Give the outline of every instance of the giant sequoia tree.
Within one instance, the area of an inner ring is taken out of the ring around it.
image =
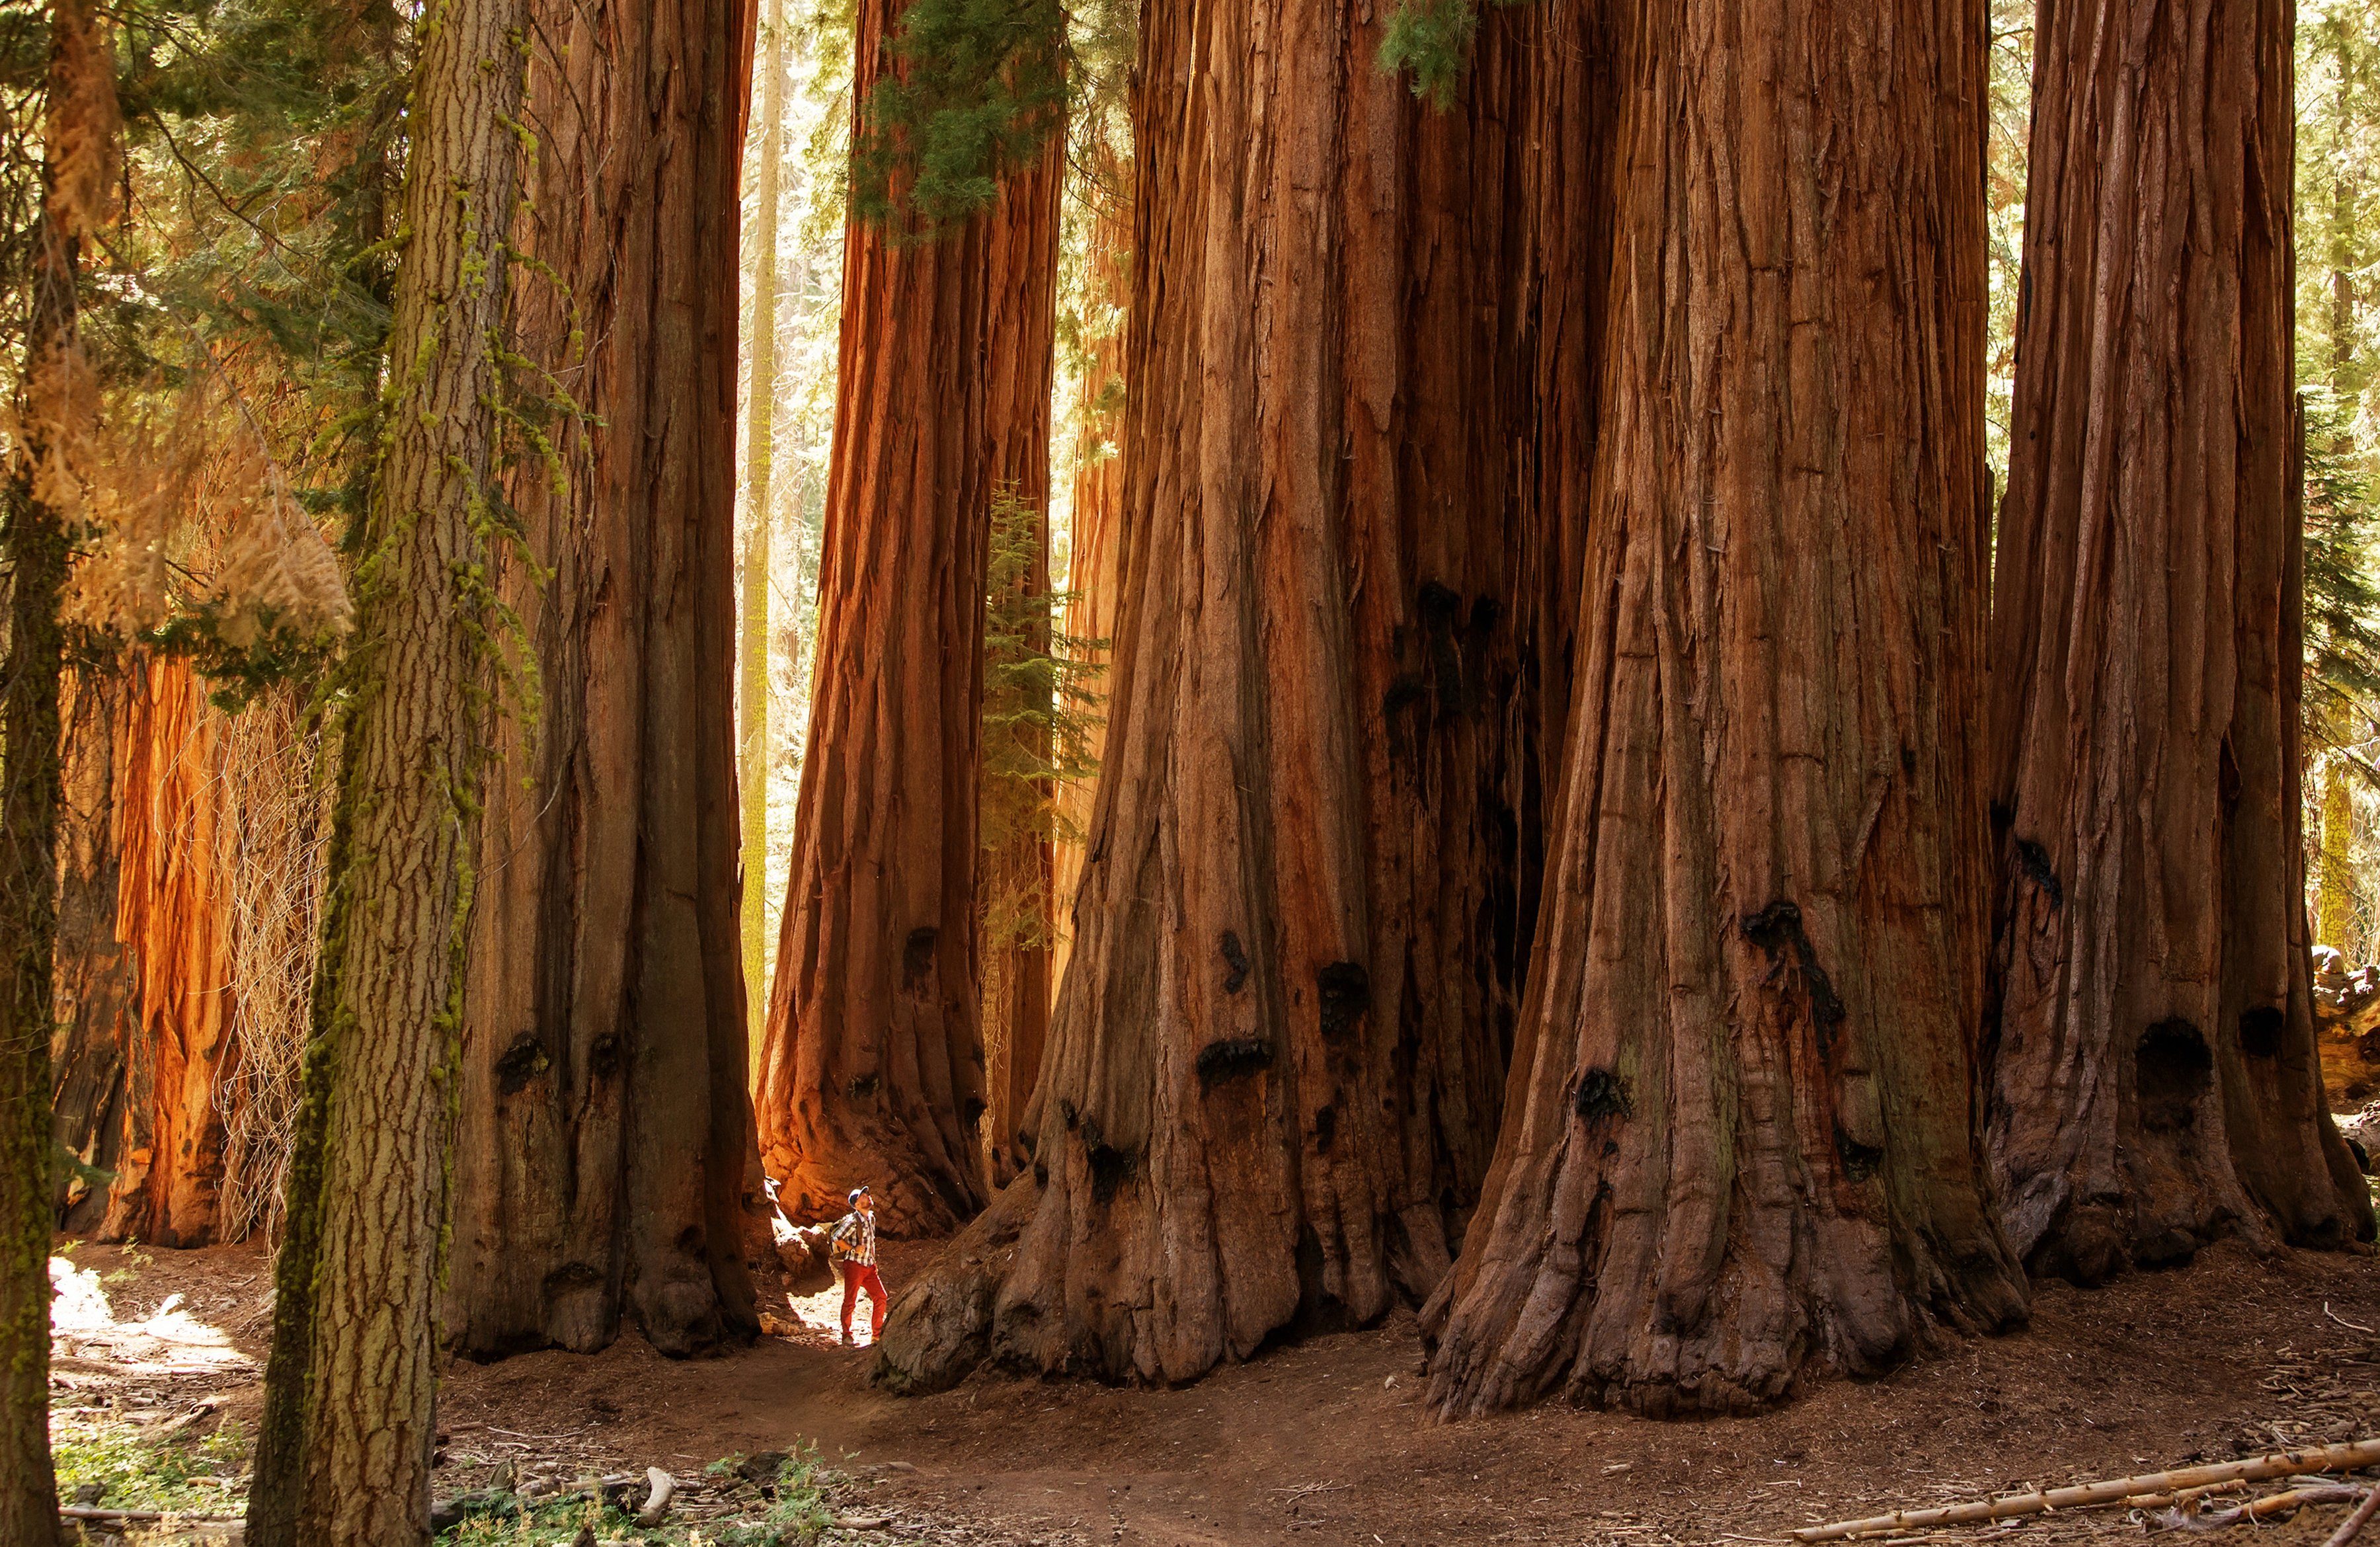
[[[1430,116],[1375,60],[1379,23],[1353,8],[1255,0],[1170,0],[1144,11],[1135,94],[1136,218],[1117,635],[1103,766],[1048,1057],[1025,1127],[1034,1163],[893,1315],[886,1367],[900,1384],[940,1384],[981,1358],[1117,1376],[1186,1380],[1293,1325],[1360,1323],[1437,1284],[1487,1163],[1502,1071],[1497,1025],[1516,977],[1511,875],[1519,823],[1507,800],[1516,587],[1533,568],[1505,498],[1509,438],[1463,409],[1495,405],[1509,359],[1496,310],[1476,303],[1500,269],[1505,189],[1516,168],[1500,118],[1512,61],[1484,68],[1479,111]]]
[[[612,1341],[624,1315],[663,1352],[687,1353],[756,1330],[754,1294],[742,1257],[751,1124],[736,901],[738,832],[734,732],[734,428],[738,175],[753,14],[748,0],[614,0],[600,6],[557,4],[542,14],[531,105],[545,132],[520,240],[557,282],[519,286],[511,328],[521,350],[550,368],[587,419],[557,428],[568,477],[527,466],[512,481],[541,580],[516,564],[505,580],[542,686],[540,714],[501,730],[514,774],[491,787],[465,999],[450,1336],[480,1357],[552,1345],[586,1352]]]
[[[991,504],[1003,481],[1027,494],[1045,492],[1058,163],[1038,152],[1008,173],[990,207],[920,232],[911,222],[935,213],[901,198],[921,179],[915,165],[892,174],[891,216],[856,215],[846,235],[836,415],[827,499],[810,733],[757,1097],[764,1162],[795,1214],[839,1212],[850,1187],[872,1186],[886,1229],[897,1234],[945,1231],[973,1213],[982,1200],[979,1134],[987,1081],[981,1024],[977,786],[987,537]],[[937,55],[931,46],[904,50],[902,0],[861,0],[854,55],[855,132],[862,143],[898,148],[887,81],[923,91]],[[1021,71],[1055,69],[1046,49],[1016,55]]]
[[[2010,485],[2001,516],[1992,649],[1992,791],[2003,846],[1989,1096],[1990,1151],[2010,1240],[2034,1270],[2095,1281],[2126,1265],[2182,1261],[2217,1234],[2331,1246],[2374,1232],[2364,1185],[2328,1116],[2313,1052],[2301,837],[2299,702],[2301,611],[2293,386],[2291,10],[2278,0],[2193,9],[2120,0],[2044,0],[2040,9]]]
[[[1955,3],[1736,6],[1673,0],[1639,10],[1625,40],[1613,266],[1575,677],[1544,916],[1496,1169],[1435,1328],[1432,1405],[1460,1414],[1554,1393],[1659,1412],[1736,1408],[1775,1399],[1808,1370],[1876,1370],[1937,1322],[1994,1327],[2022,1311],[2022,1277],[1990,1219],[1972,1139],[1967,1046],[1982,992],[1982,818],[1970,708],[1981,663],[1985,523],[1981,481],[1980,14]]]

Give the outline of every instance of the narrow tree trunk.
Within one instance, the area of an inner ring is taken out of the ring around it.
[[[115,934],[119,872],[116,773],[128,711],[128,684],[115,672],[87,671],[68,675],[62,689],[62,799],[58,834],[59,880],[53,1067],[53,1127],[56,1144],[84,1170],[58,1169],[54,1192],[59,1229],[79,1235],[96,1230],[110,1207],[110,1186],[103,1176],[117,1171],[126,1129],[126,1057],[139,1019],[139,986],[133,955]]]
[[[1429,1400],[1439,1414],[1472,1413],[1555,1394],[1658,1413],[1740,1409],[1784,1396],[1806,1374],[1880,1370],[1939,1323],[1989,1328],[2022,1314],[2022,1278],[1991,1221],[1973,1147],[1968,1042],[1983,991],[1983,821],[1969,706],[1980,686],[1983,579],[1981,114],[1985,43],[1980,7],[1935,0],[1803,6],[1664,0],[1636,13],[1626,43],[1617,235],[1575,678],[1547,901],[1497,1162],[1438,1327]]]
[[[1103,756],[1120,577],[1121,530],[1125,329],[1132,298],[1133,164],[1106,136],[1098,138],[1091,177],[1076,194],[1088,203],[1079,384],[1077,443],[1074,456],[1067,598],[1060,630],[1081,663],[1081,679],[1094,700],[1075,709],[1087,718],[1085,752],[1095,766]],[[1095,776],[1063,781],[1057,794],[1050,981],[1061,981],[1073,945],[1069,920],[1086,853],[1096,784]],[[995,1115],[994,1139],[1013,1135],[1030,1085],[1010,1099],[1011,1111]]]
[[[60,606],[75,525],[86,519],[78,457],[91,430],[89,378],[79,342],[77,290],[83,241],[100,222],[115,116],[115,71],[107,35],[91,0],[57,0],[51,6],[41,218],[34,233],[21,416],[25,440],[6,484],[4,550],[9,565],[7,656],[0,668],[0,1541],[24,1547],[49,1547],[60,1540],[49,1440],[49,1283],[53,1159],[51,1041],[55,1029],[63,654]]]
[[[1517,938],[1498,963],[1500,796],[1513,743],[1500,718],[1522,652],[1509,627],[1513,579],[1511,432],[1498,419],[1511,322],[1493,301],[1519,161],[1504,128],[1521,55],[1484,49],[1467,113],[1438,116],[1377,67],[1380,25],[1366,9],[1257,0],[1168,0],[1144,14],[1134,132],[1138,198],[1123,470],[1122,587],[1104,764],[1046,1068],[1026,1123],[1035,1163],[892,1317],[883,1370],[896,1385],[941,1385],[979,1358],[1148,1380],[1185,1381],[1290,1329],[1363,1323],[1437,1284],[1486,1166],[1501,1083],[1497,1003],[1517,980]]]
[[[2352,883],[2354,809],[2346,759],[2335,756],[2323,762],[2318,923],[2315,940],[2347,954],[2350,963],[2357,959],[2362,942],[2355,912]]]
[[[766,891],[770,755],[771,486],[777,374],[777,325],[784,26],[782,0],[771,0],[761,30],[761,112],[747,420],[747,501],[740,641],[739,797],[742,812],[740,921],[748,1033],[756,1049],[764,1029],[767,972]]]
[[[446,0],[421,18],[400,228],[407,234],[389,344],[395,381],[367,528],[358,634],[368,644],[346,723],[345,870],[335,876],[334,994],[315,1071],[323,1078],[319,1176],[294,1168],[290,1212],[316,1217],[288,1246],[317,1256],[283,1268],[281,1292],[308,1297],[303,1371],[292,1371],[280,1325],[250,1524],[259,1547],[410,1547],[427,1541],[436,1354],[433,1295],[443,1269],[464,922],[468,906],[466,843],[482,761],[474,698],[483,670],[483,599],[466,580],[488,564],[484,484],[491,475],[496,366],[490,342],[499,323],[507,262],[502,239],[516,197],[527,16],[518,0]],[[302,1394],[298,1446],[283,1443],[292,1384]]]
[[[1993,636],[1993,790],[2001,835],[1997,1019],[1990,1045],[1990,1151],[2010,1239],[2033,1271],[2095,1282],[2126,1265],[2181,1261],[2216,1236],[2332,1247],[2374,1234],[2363,1182],[2326,1113],[2313,1044],[2301,841],[2297,476],[2292,472],[2291,9],[2277,1],[2175,9],[2138,0],[2043,0],[2036,30],[2036,95],[2010,491],[2002,511]]]
[[[1052,135],[1038,164],[1009,179],[991,222],[990,298],[987,314],[986,450],[991,493],[1026,530],[1008,532],[1007,541],[1027,544],[1008,579],[1007,611],[1038,615],[1011,652],[1049,658],[1050,427],[1061,197],[1065,168],[1063,136]],[[1040,1068],[1049,1022],[1054,924],[1053,787],[1039,777],[980,792],[989,828],[998,838],[982,855],[983,1034],[987,1063],[987,1113],[981,1127],[990,1185],[1003,1186],[1026,1162],[1018,1126]],[[987,679],[1006,666],[1014,723],[985,731],[1013,738],[1008,759],[984,754],[985,766],[1046,769],[1052,756],[1055,681],[1036,672],[1017,673],[1018,659],[986,659]],[[1007,820],[990,824],[996,802]]]
[[[586,1352],[612,1342],[625,1315],[662,1352],[683,1355],[750,1336],[758,1317],[744,1250],[752,1217],[747,1040],[737,928],[734,427],[738,192],[754,8],[742,0],[618,0],[600,7],[552,4],[537,31],[557,46],[535,68],[534,116],[546,127],[524,244],[562,278],[563,289],[525,281],[512,328],[523,352],[551,365],[595,420],[566,433],[567,493],[527,468],[514,481],[543,588],[515,568],[504,584],[532,626],[544,689],[540,723],[502,726],[498,743],[536,777],[492,789],[465,1000],[455,1240],[446,1322],[460,1348],[480,1358],[551,1345]],[[568,354],[574,331],[598,343],[583,359]]]
[[[986,535],[991,490],[990,375],[1005,347],[989,336],[995,253],[1007,251],[1014,195],[931,242],[896,245],[878,226],[856,220],[846,231],[835,423],[824,517],[815,683],[791,865],[757,1096],[764,1163],[796,1217],[839,1213],[851,1187],[870,1185],[887,1234],[929,1235],[952,1229],[980,1207],[978,1136],[986,1092],[977,909],[979,725]],[[854,51],[855,120],[875,84],[892,71],[901,0],[859,0]]]

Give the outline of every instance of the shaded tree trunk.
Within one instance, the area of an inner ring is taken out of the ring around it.
[[[455,1261],[445,1315],[453,1339],[475,1357],[552,1345],[585,1352],[611,1343],[625,1317],[663,1353],[685,1354],[750,1336],[758,1316],[745,1254],[752,1135],[738,932],[734,448],[739,178],[753,13],[745,0],[614,0],[601,6],[553,6],[541,30],[561,48],[537,64],[534,105],[547,128],[526,245],[563,277],[566,293],[524,284],[513,331],[597,420],[571,433],[566,496],[528,469],[516,481],[533,554],[552,572],[539,593],[516,568],[504,583],[532,624],[544,689],[540,724],[500,726],[497,742],[537,776],[493,791],[480,847],[482,880],[465,995]],[[567,355],[574,328],[599,343],[583,359]]]
[[[449,0],[422,18],[399,227],[407,234],[388,346],[395,373],[363,547],[374,560],[358,583],[360,656],[347,716],[334,936],[324,944],[332,987],[308,1074],[320,1149],[293,1163],[289,1215],[314,1217],[288,1238],[276,1271],[280,1305],[249,1529],[258,1546],[412,1547],[428,1540],[436,1359],[434,1293],[443,1268],[468,882],[467,843],[482,761],[476,691],[486,668],[484,597],[467,581],[490,563],[483,490],[492,472],[498,366],[491,342],[502,320],[506,224],[516,203],[527,12],[521,0]]]
[[[1465,114],[1434,115],[1377,67],[1379,23],[1359,9],[1255,0],[1174,0],[1144,14],[1134,112],[1137,189],[1116,652],[1103,768],[1045,1072],[1026,1122],[1036,1163],[894,1310],[881,1370],[901,1387],[944,1384],[978,1359],[1160,1381],[1188,1380],[1286,1330],[1360,1323],[1436,1285],[1486,1166],[1501,1082],[1497,1005],[1518,977],[1512,948],[1509,810],[1498,810],[1514,742],[1499,715],[1523,652],[1511,629],[1517,539],[1504,403],[1513,319],[1498,301],[1518,164],[1504,127],[1521,58],[1493,22]]]
[[[1066,164],[1063,136],[1052,135],[1038,164],[1010,178],[990,225],[990,297],[987,313],[986,449],[993,500],[1002,500],[1026,530],[1007,533],[1009,542],[1028,541],[1029,551],[1016,555],[1007,611],[1046,615],[1050,591],[1050,449],[1061,197]],[[1026,1162],[1018,1127],[1040,1068],[1050,1015],[1056,876],[1052,822],[1056,792],[1045,778],[1010,779],[980,796],[992,840],[984,849],[980,877],[987,1111],[981,1127],[990,1185],[1003,1186]],[[988,725],[984,735],[1012,737],[1010,757],[984,760],[1015,768],[1048,768],[1052,755],[1056,682],[1033,669],[1029,657],[1048,658],[1051,641],[1045,615],[1011,649],[1010,659],[986,658],[987,679],[1007,667],[1010,725]],[[1007,820],[989,822],[996,807]]]
[[[116,936],[119,859],[117,845],[117,771],[128,711],[128,681],[114,672],[82,672],[67,676],[62,689],[62,799],[58,836],[59,892],[55,986],[55,1029],[51,1040],[55,1141],[82,1170],[61,1168],[54,1182],[57,1227],[75,1235],[96,1231],[110,1208],[109,1175],[117,1170],[126,1130],[126,1056],[139,1019],[139,985],[133,955]]]
[[[2326,1111],[2313,1044],[2301,838],[2299,480],[2293,465],[2292,11],[2273,0],[2227,6],[2044,0],[2036,27],[2036,91],[2010,490],[2002,510],[1992,651],[1993,790],[2001,835],[1997,1010],[1990,1066],[1990,1151],[2011,1241],[2034,1271],[2095,1282],[2123,1266],[2181,1261],[2216,1236],[2331,1247],[2374,1235],[2365,1187]]]
[[[115,122],[115,77],[109,39],[91,0],[58,0],[49,7],[49,55],[44,108],[42,213],[32,240],[18,464],[7,470],[0,536],[10,571],[6,655],[0,666],[0,1540],[25,1547],[49,1547],[60,1540],[49,1440],[49,1249],[53,1217],[52,1038],[55,1032],[64,643],[59,613],[75,526],[86,519],[79,463],[94,405],[79,335],[78,289],[82,244],[102,218]]]
[[[1493,1175],[1434,1328],[1430,1405],[1449,1415],[1557,1395],[1658,1413],[1741,1409],[1782,1396],[1807,1374],[1882,1370],[1938,1323],[1990,1328],[2022,1314],[2022,1276],[1991,1221],[1973,1145],[1968,1039],[1982,1007],[1984,823],[1969,707],[1981,684],[1984,577],[1981,165],[1984,43],[1980,6],[1908,0],[1886,7],[1664,1],[1634,13],[1624,41],[1616,233],[1575,674],[1544,914]]]

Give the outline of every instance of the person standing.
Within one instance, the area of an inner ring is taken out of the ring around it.
[[[830,1254],[844,1267],[841,1342],[853,1346],[852,1321],[856,1297],[863,1288],[868,1293],[871,1310],[870,1345],[880,1335],[889,1298],[877,1266],[877,1230],[872,1198],[867,1187],[858,1187],[847,1195],[852,1210],[833,1225],[829,1236]]]

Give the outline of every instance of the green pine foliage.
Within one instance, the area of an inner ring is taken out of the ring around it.
[[[2346,748],[2373,736],[2380,711],[2380,587],[2372,571],[2372,554],[2380,525],[2363,460],[2347,430],[2342,403],[2325,389],[2314,387],[2305,393],[2303,585],[2304,603],[2303,711],[2309,751]]]
[[[1054,623],[1073,597],[1030,583],[1038,567],[1041,515],[1007,489],[993,499],[988,552],[979,784],[979,846],[994,861],[1027,834],[1053,842],[1081,839],[1066,824],[1056,798],[1060,785],[1094,779],[1098,767],[1091,748],[1099,700],[1093,684],[1099,669],[1087,658],[1106,641],[1075,640],[1058,631]],[[1010,884],[990,888],[985,898],[984,952],[1047,944],[1049,909],[1038,883],[1005,877]]]
[[[896,241],[931,240],[994,202],[1002,175],[1033,160],[1066,122],[1067,79],[1066,12],[1060,0],[909,0],[892,44],[895,68],[874,85],[864,104],[853,149],[853,208],[861,217],[886,228]]]

